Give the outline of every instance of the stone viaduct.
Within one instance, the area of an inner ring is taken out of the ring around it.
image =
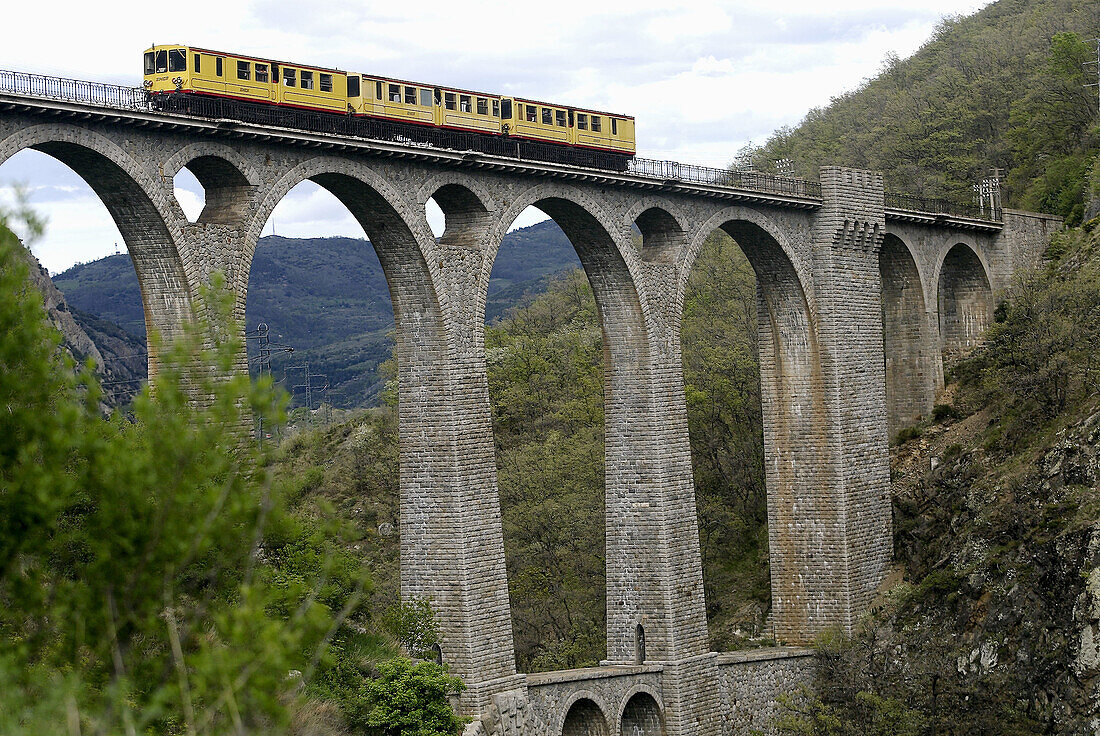
[[[707,236],[721,228],[737,241],[757,273],[774,637],[790,645],[806,645],[826,626],[851,631],[884,580],[892,548],[888,438],[893,431],[930,412],[945,356],[967,349],[991,320],[995,295],[1040,254],[1054,219],[1012,211],[993,221],[887,207],[881,174],[841,168],[822,169],[820,189],[807,185],[789,193],[577,168],[180,116],[0,93],[0,164],[25,148],[47,153],[74,169],[102,199],[123,235],[141,284],[147,328],[169,338],[194,316],[198,292],[216,269],[225,273],[242,325],[250,265],[261,231],[274,208],[296,184],[310,179],[334,194],[361,223],[384,268],[394,307],[399,371],[401,594],[431,597],[442,630],[442,660],[469,685],[458,706],[474,719],[469,734],[712,735],[764,727],[775,693],[808,676],[813,664],[806,650],[788,648],[729,654],[709,651],[678,326],[689,272]],[[560,225],[577,250],[598,303],[605,344],[607,662],[597,669],[521,674],[515,664],[483,339],[487,283],[501,239],[526,207],[537,206]],[[205,209],[190,222],[173,195],[173,177],[186,166],[205,188]],[[434,238],[424,213],[432,197],[447,217],[443,236]]]

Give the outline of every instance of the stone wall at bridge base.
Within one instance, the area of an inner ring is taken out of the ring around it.
[[[489,711],[467,726],[465,736],[673,736],[690,733],[705,736],[749,736],[753,734],[772,734],[773,721],[781,713],[780,696],[797,692],[803,686],[812,687],[817,662],[813,649],[790,647],[773,647],[707,655],[706,663],[717,670],[717,678],[708,686],[715,690],[707,693],[679,693],[680,698],[709,704],[707,708],[695,708],[698,720],[692,723],[675,724],[666,709],[675,696],[670,691],[675,668],[659,662],[636,665],[613,665],[524,675],[526,686],[495,697]],[[691,684],[679,683],[690,691]]]

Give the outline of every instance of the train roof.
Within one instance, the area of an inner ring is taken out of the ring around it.
[[[634,120],[634,116],[579,107],[558,103],[547,102],[514,96],[472,90],[446,85],[427,83],[362,72],[351,72],[334,68],[328,68],[237,53],[225,52],[181,44],[162,44],[151,47],[156,48],[167,46],[181,46],[208,54],[251,60],[319,71],[343,74],[352,74],[378,81],[391,82],[456,92],[490,98],[499,98],[509,97],[519,102],[573,110],[580,113],[595,114],[624,119]]]

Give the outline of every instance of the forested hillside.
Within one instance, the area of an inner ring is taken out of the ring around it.
[[[367,240],[349,238],[296,239],[270,236],[260,239],[251,269],[245,326],[252,332],[261,322],[268,324],[270,341],[295,349],[291,354],[275,348],[272,354],[272,372],[292,394],[302,394],[293,387],[304,381],[304,370],[286,370],[292,366],[309,364],[311,373],[326,375],[330,387],[323,400],[344,408],[376,404],[382,386],[377,367],[391,355],[393,316],[387,284],[376,254]],[[493,321],[528,293],[546,290],[546,277],[580,265],[574,251],[557,225],[550,220],[506,234],[489,285],[486,320]],[[139,288],[130,258],[123,254],[76,266],[52,279],[74,307],[114,323],[141,340],[146,330]],[[256,342],[248,343],[255,370]]]
[[[789,159],[798,175],[815,177],[820,165],[844,165],[884,171],[888,190],[969,202],[973,186],[997,167],[1005,170],[1004,205],[1063,215],[1080,223],[1086,204],[1086,186],[1100,194],[1100,177],[1093,168],[1100,139],[1097,123],[1098,88],[1084,85],[1096,82],[1095,46],[1085,40],[1100,36],[1100,4],[1089,0],[1000,0],[971,16],[943,21],[931,39],[909,59],[887,58],[879,75],[824,107],[810,111],[798,127],[778,130],[753,156],[757,167],[774,168],[777,160]]]

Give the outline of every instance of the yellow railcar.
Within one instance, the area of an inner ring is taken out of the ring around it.
[[[196,94],[366,117],[449,130],[518,138],[532,141],[602,151],[628,157],[635,154],[635,130],[633,117],[479,92],[285,62],[180,45],[154,46],[144,53],[144,86],[151,95]]]
[[[279,104],[308,109],[345,113],[348,105],[347,73],[339,70],[283,62],[186,46],[153,46],[144,54],[145,88],[151,93],[189,93],[214,95],[249,101]]]

